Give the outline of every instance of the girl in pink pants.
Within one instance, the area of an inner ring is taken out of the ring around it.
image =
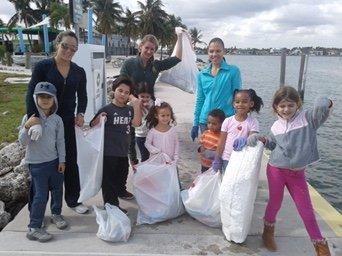
[[[326,98],[318,98],[315,103],[313,109],[305,110],[301,109],[302,103],[299,94],[294,88],[287,86],[283,86],[274,94],[272,106],[274,111],[278,116],[278,120],[272,125],[270,136],[264,136],[256,134],[248,138],[247,145],[252,146],[256,145],[258,139],[262,141],[268,149],[272,150],[267,170],[267,174],[269,189],[269,199],[264,218],[264,229],[262,237],[265,247],[271,251],[276,251],[277,247],[274,238],[274,224],[276,220],[276,216],[281,206],[285,187],[287,187],[301,217],[308,233],[314,245],[317,256],[329,256],[330,252],[327,242],[322,236],[317,223],[309,194],[304,171],[307,165],[319,160],[316,135],[317,129],[327,120],[332,105],[332,101]]]

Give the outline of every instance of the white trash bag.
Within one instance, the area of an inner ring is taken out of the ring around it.
[[[197,83],[198,68],[196,64],[196,54],[192,48],[191,43],[188,37],[188,32],[182,32],[182,60],[175,66],[169,69],[162,72],[159,76],[158,81],[167,83],[177,87],[186,92],[193,93],[196,91]],[[176,44],[171,57],[176,55],[177,44]],[[179,33],[181,32],[182,28],[176,26],[176,32]]]
[[[103,158],[104,136],[104,131],[105,117],[101,117],[100,123],[88,130],[82,130],[79,126],[75,126],[76,141],[77,147],[77,162],[79,169],[80,189],[80,195],[77,202],[83,202],[89,199],[97,194],[101,188],[103,171]]]
[[[131,231],[131,223],[129,218],[116,206],[106,203],[105,206],[105,210],[102,210],[93,205],[93,207],[96,214],[96,222],[98,223],[99,227],[97,234],[97,237],[103,240],[111,242],[118,242],[122,241],[126,242],[129,238]]]
[[[222,230],[228,240],[238,243],[244,242],[250,229],[257,190],[262,156],[264,145],[259,141],[256,147],[245,147],[240,151],[233,151],[232,153],[221,184],[220,195]]]
[[[177,172],[177,168],[175,164],[166,164],[167,155],[163,153],[159,153],[142,163],[138,165],[132,181],[134,193],[138,206],[137,224],[151,224],[174,218],[182,214],[184,210],[180,195],[180,190]]]
[[[220,209],[219,192],[220,192],[221,176],[220,172],[215,172],[211,168],[205,172],[201,174],[194,180],[193,185],[195,185],[187,190],[181,191],[181,195],[185,209],[192,217],[196,219],[202,223],[212,227],[220,227],[221,225]]]

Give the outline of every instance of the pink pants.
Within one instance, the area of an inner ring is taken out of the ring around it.
[[[284,192],[284,187],[286,186],[290,194],[303,221],[311,240],[321,240],[323,239],[315,217],[309,193],[307,184],[305,178],[304,169],[300,171],[293,171],[286,169],[279,168],[272,166],[268,164],[267,169],[267,174],[269,190],[269,200],[266,209],[264,218],[265,222],[274,223],[276,219],[276,216],[281,206],[283,198]]]

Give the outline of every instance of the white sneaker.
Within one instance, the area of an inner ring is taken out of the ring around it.
[[[80,204],[77,206],[70,209],[72,209],[76,212],[80,214],[84,214],[88,212],[89,210],[90,209],[86,206],[82,204]]]

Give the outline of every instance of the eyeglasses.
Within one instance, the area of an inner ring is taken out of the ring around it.
[[[71,46],[66,43],[63,42],[60,44],[63,50],[68,50],[68,48],[71,52],[75,53],[78,49],[78,47],[76,46]]]

